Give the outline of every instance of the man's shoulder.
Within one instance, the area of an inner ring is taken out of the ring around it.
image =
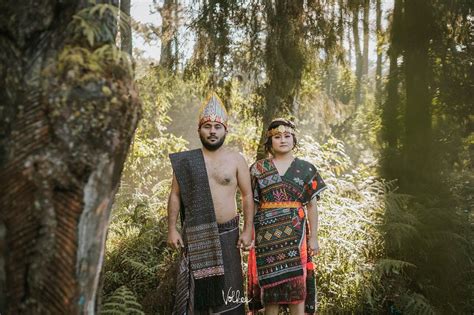
[[[187,150],[178,152],[170,153],[169,156],[171,158],[177,158],[191,155],[199,153],[197,152],[202,150],[200,149],[193,149],[191,150]]]
[[[245,162],[245,159],[241,153],[233,149],[227,148],[223,150],[221,158],[226,160],[228,161],[232,161],[236,162],[244,160]]]
[[[193,149],[195,150],[190,150],[172,153],[169,156],[173,168],[178,167],[179,167],[186,161],[193,164],[200,164],[203,159],[202,151],[199,149]]]

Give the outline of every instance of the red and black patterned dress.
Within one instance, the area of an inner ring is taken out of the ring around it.
[[[248,290],[249,306],[251,310],[255,311],[261,308],[266,304],[297,304],[305,301],[305,313],[314,313],[316,296],[315,288],[314,267],[307,249],[307,235],[306,204],[314,198],[319,198],[319,193],[327,187],[315,167],[310,162],[295,158],[284,175],[280,176],[271,158],[260,160],[253,164],[250,170],[255,200],[258,204],[258,209],[254,219],[256,248],[249,253]]]

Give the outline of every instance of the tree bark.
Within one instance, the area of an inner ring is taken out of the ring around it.
[[[378,105],[381,104],[382,88],[382,41],[383,33],[381,22],[382,13],[381,4],[381,0],[376,0],[376,39],[377,47],[376,45],[377,53],[376,65],[375,88],[375,92],[376,102]]]
[[[0,268],[0,287],[4,296],[0,301],[0,314],[93,314],[98,281],[104,254],[104,244],[112,203],[128,148],[140,115],[140,105],[132,80],[131,66],[126,58],[114,59],[120,50],[114,45],[117,11],[103,15],[102,19],[81,7],[82,1],[52,1],[40,6],[9,2],[0,4],[0,82],[1,86],[0,123]],[[99,24],[101,34],[91,42],[81,31],[83,26],[74,23],[73,16],[78,15]]]
[[[352,28],[354,47],[354,51],[356,67],[356,78],[354,95],[355,105],[358,106],[361,102],[361,86],[363,65],[362,58],[362,54],[360,45],[359,28],[359,12],[360,6],[358,2],[352,4],[353,6],[352,11],[353,15],[352,24]]]
[[[352,50],[353,50],[352,46],[352,42],[351,33],[349,29],[347,32],[348,50],[348,62],[349,68],[352,68]]]
[[[363,9],[363,44],[361,78],[361,102],[364,102],[366,97],[366,93],[368,77],[368,72],[369,50],[369,42],[370,30],[369,26],[370,4],[370,0],[364,0]]]
[[[424,189],[426,184],[430,183],[433,175],[432,151],[431,108],[431,97],[429,91],[429,59],[428,52],[432,22],[433,9],[430,3],[422,0],[410,0],[405,2],[405,11],[403,44],[404,52],[404,63],[406,86],[405,135],[404,148],[404,183],[409,191],[414,192]]]
[[[265,104],[263,111],[262,119],[263,125],[259,148],[257,154],[258,159],[265,157],[265,153],[263,147],[266,137],[266,130],[271,120],[277,117],[286,116],[292,113],[296,94],[301,83],[302,75],[305,63],[305,58],[303,50],[303,5],[304,1],[300,0],[279,0],[275,1],[265,1],[266,16],[268,28],[268,32],[266,40],[265,57],[267,81],[264,92]]]
[[[392,17],[390,33],[390,47],[388,51],[388,55],[390,62],[388,80],[386,88],[387,96],[382,109],[382,128],[381,133],[383,144],[384,158],[382,162],[382,172],[385,178],[390,179],[399,178],[401,172],[399,158],[400,125],[398,121],[398,117],[401,111],[400,106],[399,86],[401,77],[399,72],[398,59],[400,55],[400,47],[398,38],[401,32],[401,25],[403,4],[402,0],[395,0]]]
[[[175,19],[174,15],[175,7],[174,0],[165,0],[163,6],[160,10],[162,20],[161,43],[160,66],[172,72],[174,66],[173,49],[173,41],[175,33],[175,24],[174,26]]]
[[[174,34],[173,38],[174,50],[173,57],[174,65],[174,69],[175,73],[178,72],[179,68],[179,51],[180,53],[179,46],[178,33],[178,29],[180,25],[180,5],[179,0],[174,0],[174,4],[175,8],[174,13]]]

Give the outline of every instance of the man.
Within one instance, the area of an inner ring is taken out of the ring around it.
[[[214,92],[203,105],[199,115],[198,132],[203,148],[170,155],[173,171],[172,186],[168,204],[168,244],[177,249],[182,248],[183,256],[179,266],[174,314],[223,314],[227,315],[244,314],[244,296],[241,263],[240,248],[247,250],[252,246],[253,206],[253,198],[248,167],[243,157],[239,154],[223,147],[227,132],[227,112]],[[237,188],[241,191],[244,216],[244,228],[239,238],[239,218],[237,214],[235,197]],[[176,227],[178,213],[180,213],[183,236],[179,233]]]

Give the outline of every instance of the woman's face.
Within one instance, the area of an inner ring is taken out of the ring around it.
[[[285,132],[283,133],[279,133],[273,136],[272,137],[272,147],[273,151],[277,154],[284,154],[290,152],[294,147],[294,140],[293,135],[289,132]]]

